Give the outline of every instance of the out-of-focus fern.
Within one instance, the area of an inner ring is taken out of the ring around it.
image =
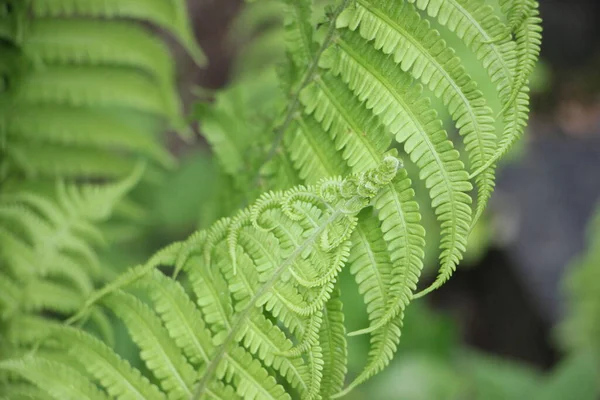
[[[179,98],[174,83],[174,72],[169,50],[163,41],[139,22],[147,21],[163,28],[175,35],[200,64],[204,59],[194,40],[188,21],[185,1],[118,0],[98,2],[86,0],[6,0],[1,3],[3,12],[0,22],[3,42],[0,46],[3,85],[0,103],[0,135],[3,179],[9,174],[13,177],[124,177],[135,165],[138,158],[143,157],[163,165],[171,165],[173,160],[160,144],[158,134],[169,128],[186,131]]]
[[[107,243],[97,224],[108,218],[117,202],[138,182],[143,171],[139,166],[130,176],[118,182],[101,186],[68,184],[62,181],[57,183],[55,200],[33,191],[23,190],[0,195],[0,270],[2,293],[0,297],[0,318],[6,327],[16,317],[29,313],[52,313],[56,315],[69,316],[80,308],[83,302],[91,293],[98,282],[106,281],[104,272],[96,254],[96,248]]]
[[[566,283],[568,305],[566,319],[560,328],[560,337],[565,347],[572,351],[587,353],[591,352],[596,356],[596,361],[600,368],[600,234],[600,208],[595,214],[589,225],[589,238],[587,249],[569,268]]]
[[[175,35],[198,63],[203,63],[203,57],[193,38],[184,1],[121,0],[117,1],[61,0],[2,0],[0,4],[0,207],[0,275],[2,291],[0,303],[2,359],[10,354],[4,334],[7,329],[20,336],[28,332],[14,332],[14,320],[30,314],[54,318],[66,318],[79,308],[96,286],[108,280],[107,271],[102,268],[96,250],[114,238],[104,238],[99,225],[108,219],[119,201],[141,180],[144,170],[150,179],[156,170],[173,164],[173,160],[158,136],[167,128],[185,132],[185,122],[175,84],[172,58],[166,44],[148,23]],[[103,314],[93,313],[95,327],[108,337],[112,328]]]

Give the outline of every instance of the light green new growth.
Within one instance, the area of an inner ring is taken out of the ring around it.
[[[82,311],[69,322],[76,322],[102,304],[124,322],[132,339],[140,349],[140,356],[159,384],[159,388],[152,385],[117,355],[88,333],[39,318],[23,317],[15,322],[15,332],[27,329],[27,324],[37,324],[28,336],[12,335],[11,339],[20,345],[37,344],[36,350],[22,357],[0,361],[0,369],[17,374],[46,392],[63,394],[76,389],[82,399],[104,398],[104,391],[119,398],[143,398],[140,393],[161,393],[170,398],[235,398],[234,392],[240,397],[250,399],[282,399],[291,398],[277,379],[282,378],[303,398],[318,398],[321,392],[334,393],[341,389],[345,368],[335,353],[345,354],[345,339],[341,306],[334,289],[337,277],[349,258],[350,239],[357,226],[357,214],[370,205],[396,175],[400,164],[398,158],[386,156],[380,166],[363,174],[323,180],[317,186],[297,187],[285,192],[268,192],[234,218],[217,221],[210,229],[193,234],[188,241],[170,246],[146,264],[127,272],[106,288],[92,295]],[[175,266],[179,259],[183,260],[182,284],[158,271],[157,266]],[[50,361],[52,349],[71,349],[63,357]],[[48,367],[57,375],[50,380],[41,374]],[[149,294],[148,302],[135,294],[138,288]],[[327,372],[328,384],[322,385],[323,371]],[[88,375],[79,375],[74,371],[85,371]],[[72,373],[76,380],[66,379]]]
[[[280,85],[289,105],[273,124],[265,124],[258,140],[275,143],[265,154],[266,163],[256,167],[263,188],[286,188],[298,183],[312,183],[323,177],[363,171],[373,167],[390,146],[402,147],[406,156],[418,168],[418,178],[425,183],[441,232],[439,277],[431,286],[415,294],[424,258],[425,235],[411,180],[403,171],[380,195],[374,205],[375,213],[364,213],[366,231],[361,236],[362,217],[351,241],[355,254],[350,263],[365,299],[370,321],[370,327],[349,334],[371,334],[370,358],[365,369],[348,390],[381,370],[389,363],[398,343],[403,310],[413,298],[422,296],[437,288],[449,278],[465,252],[470,231],[485,209],[495,184],[495,165],[525,129],[529,104],[527,80],[539,53],[539,20],[535,1],[515,1],[501,7],[504,13],[517,13],[524,3],[529,16],[516,26],[505,23],[506,17],[482,0],[415,1],[357,0],[340,2],[328,12],[329,20],[317,31],[307,28],[306,14],[310,1],[295,2],[296,13],[288,12],[284,19],[288,56],[279,69]],[[467,72],[466,66],[440,33],[432,27],[431,18],[461,39],[480,62],[497,94],[502,109],[493,110],[488,106],[478,83]],[[223,166],[234,178],[246,174],[248,164],[243,171],[230,171],[231,166],[243,162],[234,154],[221,152],[217,139],[222,134],[230,140],[240,135],[223,124],[218,127],[203,125]],[[429,95],[437,97],[445,106],[463,142],[455,142],[432,107]],[[241,102],[228,119],[251,125],[241,114],[251,114],[255,105]],[[243,81],[233,91],[220,93],[223,99],[241,92]],[[255,188],[246,186],[245,191],[251,198]],[[216,107],[219,117],[225,119],[222,107]],[[503,129],[496,132],[497,117]],[[472,205],[473,185],[476,203]],[[237,154],[245,154],[242,146]]]
[[[198,106],[196,115],[219,163],[226,193],[239,200],[242,211],[161,250],[145,264],[133,267],[100,289],[93,291],[95,256],[96,224],[139,178],[138,171],[102,194],[64,185],[58,205],[45,198],[18,192],[8,203],[0,202],[0,236],[8,238],[0,256],[0,307],[12,322],[2,334],[7,351],[0,361],[0,394],[59,399],[327,399],[341,397],[388,366],[399,344],[404,312],[409,303],[439,287],[452,276],[467,249],[469,234],[484,211],[494,188],[496,165],[525,130],[529,109],[529,79],[539,56],[541,32],[537,1],[499,0],[496,8],[484,0],[339,0],[322,15],[312,16],[317,7],[309,0],[265,0],[256,4],[258,17],[282,18],[267,38],[285,50],[274,68],[252,71],[216,95],[216,102]],[[1,47],[0,72],[10,80],[0,102],[0,136],[3,176],[112,177],[131,171],[138,155],[169,165],[171,159],[148,133],[167,126],[182,130],[184,125],[172,79],[172,66],[165,45],[135,21],[146,21],[170,31],[199,63],[203,59],[192,37],[184,0],[31,0],[30,7],[14,7],[15,14],[0,20],[0,36],[13,45]],[[420,180],[428,191],[423,195],[436,217],[440,232],[438,276],[430,286],[418,291],[427,240],[413,181]],[[348,268],[364,301],[370,325],[347,334],[338,278],[342,268]],[[124,323],[145,367],[138,370],[111,349],[107,309]],[[370,344],[366,364],[357,376],[347,377],[347,335],[369,334]],[[450,42],[462,41],[488,75],[480,81],[474,78]],[[500,107],[492,110],[480,87],[488,82],[495,88]],[[107,337],[103,342],[82,327],[89,319]],[[447,127],[434,108],[433,95],[455,125]],[[69,318],[60,324],[35,311],[51,310]],[[16,280],[31,282],[33,289],[25,294]],[[60,284],[39,278],[60,274]],[[411,168],[399,168],[399,155]],[[3,221],[20,221],[5,229]]]

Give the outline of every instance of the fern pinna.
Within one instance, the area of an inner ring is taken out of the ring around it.
[[[282,3],[286,54],[278,68],[278,81],[241,82],[217,95],[215,105],[201,106],[200,122],[227,179],[227,190],[252,206],[160,252],[145,265],[137,266],[89,297],[84,307],[64,325],[34,316],[19,318],[9,327],[10,357],[0,362],[6,381],[4,392],[56,398],[219,398],[224,399],[339,398],[389,365],[399,343],[404,310],[411,301],[442,285],[451,275],[466,250],[469,233],[481,215],[493,191],[496,164],[523,132],[528,119],[528,80],[539,54],[541,29],[535,0],[500,0],[493,5],[481,0],[341,0],[313,25],[311,0],[276,0]],[[368,311],[369,326],[349,335],[370,334],[370,348],[365,369],[346,383],[346,335],[337,277],[344,266],[353,274]],[[86,330],[76,327],[107,308],[125,323],[146,367],[137,371]],[[415,294],[423,265],[426,235],[414,189],[416,178],[424,183],[441,231],[439,276],[432,285]],[[488,72],[484,83],[472,78],[457,52],[444,37],[453,34]],[[500,106],[493,111],[479,87],[487,81],[494,86]],[[445,127],[432,102],[441,103],[454,123],[459,139]],[[100,10],[84,0],[56,0],[48,3],[80,4],[63,10]],[[418,175],[411,177],[405,168],[396,172],[398,152]],[[253,94],[238,97],[245,89]],[[153,378],[143,377],[146,368]]]
[[[42,391],[58,398],[157,398],[214,398],[283,399],[291,397],[284,387],[304,398],[330,397],[338,393],[344,383],[346,344],[342,310],[335,286],[337,276],[351,257],[350,238],[354,235],[369,235],[368,225],[358,230],[358,212],[370,206],[396,175],[399,165],[398,158],[386,156],[378,167],[363,174],[324,180],[315,186],[297,187],[285,192],[269,192],[232,218],[218,221],[210,229],[196,233],[184,242],[174,244],[159,252],[146,264],[133,268],[90,297],[82,311],[69,320],[76,323],[101,303],[125,323],[132,339],[140,349],[140,355],[158,382],[160,390],[91,335],[68,326],[33,317],[26,317],[14,323],[15,335],[8,334],[8,339],[22,345],[36,344],[34,351],[0,362],[0,370],[12,372],[33,383]],[[164,276],[158,266],[172,266],[180,281]],[[67,351],[57,359],[57,353]]]

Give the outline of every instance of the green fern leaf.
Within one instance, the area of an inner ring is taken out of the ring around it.
[[[305,111],[316,119],[330,135],[338,152],[341,151],[343,158],[351,168],[353,172],[363,172],[377,165],[379,159],[391,143],[391,139],[378,120],[371,115],[358,100],[352,97],[351,93],[343,83],[325,74],[317,79],[302,92],[301,100],[305,107]]]
[[[41,390],[25,383],[10,383],[0,385],[0,395],[7,396],[12,396],[10,397],[1,397],[2,399],[29,400],[51,400],[54,398],[49,395]]]
[[[358,98],[379,115],[399,143],[404,143],[406,153],[410,155],[412,161],[419,167],[421,177],[429,191],[439,222],[448,226],[442,229],[441,280],[446,280],[466,249],[466,244],[471,221],[470,198],[467,194],[472,188],[458,152],[454,148],[436,115],[431,109],[429,100],[420,98],[421,87],[412,85],[412,80],[407,76],[383,55],[353,35],[344,35],[336,41],[339,50],[330,62],[334,66],[333,73],[341,75]]]
[[[351,266],[350,271],[354,276],[361,294],[367,307],[367,313],[371,321],[380,320],[387,312],[387,307],[391,304],[388,298],[393,266],[387,252],[387,246],[381,234],[378,220],[373,216],[366,214],[360,220],[352,241],[354,245],[352,249],[349,261]]]
[[[202,316],[185,293],[183,287],[155,269],[151,277],[142,281],[151,296],[155,309],[161,318],[171,337],[193,365],[197,366],[207,362],[213,350],[213,345],[210,338],[210,334],[204,325]]]
[[[141,350],[140,354],[147,366],[160,381],[161,387],[169,396],[190,398],[192,394],[192,387],[194,379],[194,369],[186,360],[180,350],[170,339],[168,332],[161,324],[160,320],[150,308],[134,296],[121,292],[115,292],[106,297],[103,301],[113,312],[123,320],[129,331],[133,340]]]
[[[323,312],[324,316],[320,331],[320,342],[322,343],[324,364],[322,373],[324,377],[320,392],[321,397],[325,399],[329,398],[342,389],[347,371],[347,345],[345,336],[344,317],[339,290],[336,290],[326,305]]]
[[[342,391],[333,396],[332,398],[339,398],[344,396],[356,387],[370,378],[382,370],[388,365],[396,351],[399,344],[403,314],[400,314],[397,318],[374,332],[371,338],[371,347],[369,351],[367,365],[358,377]]]
[[[101,67],[72,68],[60,66],[52,66],[31,74],[19,87],[14,99],[16,104],[26,103],[35,105],[48,103],[75,106],[112,107],[127,108],[169,118],[173,116],[173,112],[163,98],[158,87],[149,78],[134,71],[117,68]]]
[[[370,328],[353,333],[357,334],[370,332],[387,323],[397,315],[410,301],[423,265],[424,229],[419,225],[420,217],[417,204],[412,200],[414,194],[404,172],[400,172],[398,178],[401,183],[384,188],[375,205],[380,211],[382,230],[379,234],[386,237],[387,249],[394,258],[394,270],[400,278],[394,280],[393,296],[387,305],[389,312]],[[316,119],[320,121],[337,142],[338,149],[343,149],[343,156],[348,158],[349,165],[359,170],[377,162],[377,154],[386,150],[390,142],[389,136],[375,117],[371,114],[356,100],[350,101],[353,97],[348,94],[348,89],[340,81],[324,75],[312,85],[306,89],[301,98],[306,107],[307,112],[313,113]]]
[[[35,16],[40,17],[80,16],[129,18],[149,21],[168,30],[174,34],[194,59],[198,65],[204,65],[206,61],[202,52],[196,43],[190,24],[187,18],[186,2],[181,0],[129,0],[125,2],[118,0],[107,0],[100,3],[94,0],[46,0],[46,1],[32,1],[32,10]]]
[[[6,360],[0,361],[0,370],[9,371],[18,374],[36,385],[55,400],[70,399],[93,400],[108,400],[109,398],[104,392],[100,390],[76,370],[56,361],[46,360],[40,357],[26,357],[16,360]]]
[[[103,343],[91,335],[76,329],[55,324],[45,321],[44,334],[53,336],[62,344],[72,356],[81,360],[81,366],[102,385],[110,396],[119,399],[160,399],[165,397],[159,392],[157,387],[152,384],[137,371],[130,366],[128,362],[122,359]]]
[[[538,10],[539,6],[537,2],[533,2],[530,9],[527,17],[515,33],[517,45],[518,64],[516,70],[516,80],[514,90],[519,92],[525,86],[534,69],[539,57],[541,44],[541,36],[542,28]]]
[[[15,175],[25,175],[28,179],[41,178],[76,178],[82,176],[93,178],[111,178],[116,179],[126,176],[136,165],[137,161],[122,157],[117,157],[103,150],[86,146],[67,146],[59,144],[40,143],[24,140],[15,140],[10,141],[10,146],[7,150],[6,159],[1,161],[0,163],[10,161],[8,168],[12,168]]]
[[[73,313],[79,308],[83,301],[83,296],[69,288],[59,283],[52,282],[48,280],[32,280],[27,283],[23,290],[22,312],[39,312],[44,310],[49,311],[64,315],[68,315]]]
[[[48,143],[65,146],[84,147],[97,147],[110,155],[109,151],[117,149],[135,154],[140,154],[158,162],[165,166],[170,167],[174,165],[174,159],[156,141],[151,134],[141,129],[138,125],[138,118],[125,118],[110,112],[80,108],[70,108],[53,105],[42,105],[36,106],[28,105],[24,107],[12,107],[1,117],[3,121],[2,128],[9,141],[16,141],[20,138],[31,142],[44,144]],[[26,153],[34,154],[34,149]]]
[[[492,82],[496,84],[499,95],[505,103],[510,98],[510,92],[514,85],[513,72],[517,65],[517,59],[515,42],[510,39],[510,28],[504,24],[494,12],[493,7],[482,0],[407,0],[411,3],[415,3],[416,7],[427,12],[432,17],[436,18],[439,23],[447,27],[466,43],[486,69]]]
[[[295,167],[298,171],[298,177],[308,184],[314,184],[324,177],[339,176],[343,176],[347,174],[346,165],[337,152],[333,144],[328,138],[328,136],[314,119],[298,116],[295,121],[286,132],[284,136],[283,143]]]
[[[252,400],[257,399],[266,399],[270,400],[285,399],[291,399],[282,386],[278,385],[276,381],[265,369],[261,367],[260,363],[249,354],[239,347],[234,347],[225,357],[222,364],[218,367],[217,376],[223,378],[229,375],[233,375],[233,381],[237,388],[237,394],[243,398]]]
[[[428,21],[422,19],[412,5],[404,3],[398,8],[392,0],[359,0],[355,8],[348,9],[338,20],[338,28],[347,27],[352,30],[358,30],[362,37],[369,41],[373,40],[374,47],[392,56],[395,62],[405,71],[409,71],[416,79],[420,79],[447,107],[465,143],[465,148],[469,156],[472,171],[478,170],[493,155],[496,148],[496,141],[493,116],[482,94],[477,88],[477,83],[467,75],[459,59],[441,38],[439,32],[431,29]],[[494,172],[487,167],[485,173],[479,174],[476,180],[478,191],[477,199],[479,211],[483,209],[493,190],[494,184]],[[458,259],[444,265],[439,278],[431,289],[439,286],[451,273]]]
[[[383,238],[387,244],[387,248],[392,264],[392,275],[389,285],[389,301],[386,312],[382,318],[365,330],[356,332],[354,334],[372,332],[396,318],[412,299],[423,265],[425,238],[425,231],[419,222],[421,218],[418,205],[414,200],[414,192],[412,188],[412,184],[405,171],[401,171],[398,175],[397,182],[381,192],[374,205],[375,209],[379,211],[378,217],[382,223],[381,230]]]
[[[313,58],[316,51],[316,44],[313,40],[313,30],[310,24],[312,7],[312,0],[284,0],[285,7],[284,9],[285,21],[286,47],[296,65],[302,68],[307,66]]]
[[[33,19],[28,27],[26,39],[21,45],[23,52],[33,59],[37,59],[46,64],[61,64],[121,66],[140,70],[154,77],[172,91],[172,83],[173,67],[169,59],[169,53],[164,43],[141,27],[124,21],[108,20],[52,19]]]
[[[535,2],[531,0],[515,1],[517,0],[498,0],[502,11],[505,15],[512,32],[515,32],[522,23],[527,16],[532,4]]]
[[[106,191],[60,184],[52,201],[34,192],[0,198],[0,257],[4,292],[0,297],[1,315],[9,320],[7,358],[0,365],[16,393],[23,393],[23,381],[56,398],[112,397],[123,398],[312,399],[341,397],[388,366],[398,346],[404,312],[410,301],[440,286],[451,275],[466,249],[468,233],[482,213],[494,187],[495,164],[522,133],[529,113],[528,80],[538,56],[540,39],[538,5],[534,0],[500,1],[507,24],[482,0],[343,0],[312,27],[313,1],[284,1],[282,16],[287,60],[279,69],[279,93],[272,71],[239,79],[211,105],[200,106],[197,115],[220,163],[220,176],[228,179],[227,188],[238,192],[230,203],[244,200],[252,206],[160,251],[145,264],[135,266],[96,292],[89,293],[102,277],[94,248],[105,243],[93,224],[110,216],[113,205],[138,179],[119,182]],[[172,67],[165,56],[165,46],[137,23],[144,20],[173,32],[198,57],[182,0],[109,0],[99,3],[88,0],[52,0],[32,3],[30,15],[18,7],[19,17],[0,21],[0,36],[8,41],[0,50],[6,56],[0,66],[9,86],[0,111],[1,169],[15,188],[18,177],[66,176],[104,179],[126,174],[140,155],[167,165],[169,158],[143,130],[182,125],[179,101],[173,93]],[[347,352],[338,280],[342,268],[349,266],[367,309],[369,327],[350,334],[370,334],[368,363],[352,383],[344,389]],[[428,191],[441,231],[440,273],[433,285],[415,296],[424,258],[425,235],[411,181],[395,157],[397,144],[402,144]],[[499,93],[504,134],[497,142],[494,119],[475,80],[466,73],[463,63],[429,22],[434,19],[458,37],[480,62]],[[94,337],[71,325],[88,323],[111,343],[111,326],[100,304],[108,306],[125,324],[146,365],[149,380]],[[471,175],[465,169],[459,153],[425,95],[425,87],[442,101],[462,137]],[[47,323],[43,318],[15,318],[21,310],[40,311],[45,309],[72,316],[64,325]],[[477,205],[472,219],[470,178],[477,186]],[[122,35],[128,38],[108,49],[106,43]],[[64,377],[80,370],[74,387]],[[54,368],[55,380],[45,379],[44,368]],[[282,188],[286,192],[267,192],[252,202],[261,190]],[[92,134],[80,135],[93,122]],[[156,268],[174,271],[170,278]],[[66,233],[56,240],[52,236],[63,229]],[[84,365],[80,353],[91,361]]]

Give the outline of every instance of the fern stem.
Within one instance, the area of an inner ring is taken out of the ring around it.
[[[338,209],[320,226],[302,243],[279,265],[271,278],[263,284],[248,302],[247,306],[238,316],[237,320],[232,326],[227,336],[219,347],[218,351],[212,358],[194,392],[192,400],[199,400],[208,388],[208,385],[219,364],[226,354],[226,349],[233,341],[246,322],[252,311],[257,309],[255,305],[257,300],[263,296],[275,283],[286,270],[295,260],[299,256],[312,244],[317,240],[317,239],[337,217],[344,213]]]
[[[281,145],[284,135],[292,121],[300,103],[300,94],[314,79],[318,70],[320,57],[331,44],[336,30],[336,21],[339,16],[352,0],[343,0],[341,4],[337,7],[331,17],[327,33],[320,47],[315,55],[310,62],[308,69],[300,85],[290,98],[284,121],[279,127],[275,129],[275,137],[267,155],[261,165],[267,164],[276,154]],[[259,186],[260,180],[260,169],[253,178],[254,186]],[[246,198],[246,203],[249,201]]]

